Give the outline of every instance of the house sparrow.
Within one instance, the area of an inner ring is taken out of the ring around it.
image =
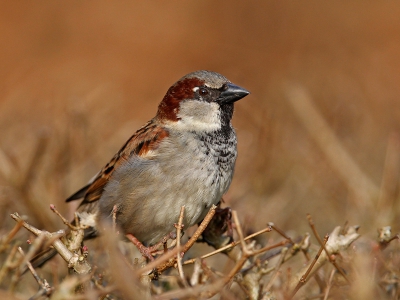
[[[153,245],[174,230],[174,225],[178,220],[181,206],[185,205],[183,225],[187,228],[200,222],[205,216],[213,204],[217,204],[228,189],[232,179],[237,153],[237,137],[231,123],[234,107],[234,102],[248,95],[248,91],[231,83],[227,78],[217,73],[203,70],[188,74],[171,86],[159,105],[156,116],[136,132],[123,146],[105,167],[83,188],[68,198],[66,202],[84,198],[76,212],[81,224],[92,227],[91,235],[96,234],[96,225],[99,220],[112,220],[113,209],[116,205],[116,223],[125,234],[131,234],[147,247]]]

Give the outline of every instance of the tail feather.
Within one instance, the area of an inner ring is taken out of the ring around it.
[[[66,199],[66,202],[70,202],[71,201],[80,199],[84,197],[86,193],[90,186],[89,184],[82,188]]]
[[[58,253],[56,249],[52,248],[47,248],[33,257],[33,258],[31,261],[31,263],[34,268],[37,268],[42,266],[48,261],[54,257]]]
[[[40,252],[33,257],[30,262],[33,267],[33,268],[37,268],[41,267],[48,261],[54,257],[59,252],[53,248],[48,248]],[[28,267],[26,265],[21,272],[22,275],[28,271]]]

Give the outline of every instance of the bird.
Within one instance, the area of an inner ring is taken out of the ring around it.
[[[85,238],[98,236],[99,230],[99,221],[110,221],[115,213],[116,223],[123,233],[132,235],[145,246],[153,245],[175,230],[174,224],[178,221],[181,207],[185,206],[183,226],[187,228],[199,223],[205,216],[212,205],[216,205],[227,191],[232,181],[237,155],[237,135],[231,123],[234,110],[234,103],[248,95],[249,91],[233,83],[221,74],[212,71],[200,70],[185,75],[169,88],[159,105],[155,117],[134,133],[114,156],[88,184],[66,199],[67,202],[83,199],[76,211],[80,224],[91,228],[85,233]]]

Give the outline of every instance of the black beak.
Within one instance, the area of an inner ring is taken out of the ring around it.
[[[219,102],[224,103],[232,103],[237,101],[241,99],[250,94],[250,92],[243,88],[231,83],[227,83],[229,84],[225,84],[219,97]]]

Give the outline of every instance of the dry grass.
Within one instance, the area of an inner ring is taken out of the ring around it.
[[[65,204],[63,200],[92,177],[136,129],[153,116],[159,101],[168,87],[181,76],[196,69],[211,69],[221,73],[253,93],[237,104],[234,119],[239,138],[239,156],[234,180],[224,204],[237,211],[245,236],[266,227],[271,221],[297,243],[311,231],[305,214],[310,213],[321,236],[346,223],[360,225],[360,238],[335,258],[349,281],[344,280],[331,263],[326,263],[302,287],[295,296],[324,299],[398,299],[399,243],[397,239],[387,245],[378,239],[377,229],[392,226],[392,236],[399,232],[400,112],[399,96],[400,6],[397,2],[376,3],[303,1],[298,3],[287,1],[255,3],[235,1],[169,2],[136,3],[131,1],[107,2],[8,2],[0,4],[0,33],[3,45],[0,50],[0,229],[3,248],[0,254],[0,264],[3,268],[8,258],[14,263],[0,283],[0,297],[23,299],[35,295],[38,285],[28,273],[18,279],[16,270],[21,264],[18,245],[28,254],[26,239],[35,240],[23,227],[6,239],[16,223],[8,216],[16,210],[37,228],[55,232],[65,226],[48,208],[52,202],[67,219],[72,219],[76,204]],[[286,261],[277,257],[268,263],[280,267],[278,272],[262,274],[263,265],[252,265],[258,285],[248,285],[242,269],[222,293],[222,299],[251,297],[267,289],[279,299],[290,296],[296,276],[303,275],[302,266],[308,259],[298,254]],[[85,297],[95,299],[100,289],[129,297],[142,285],[143,297],[150,297],[145,284],[136,282],[126,262],[134,263],[132,250],[108,250],[117,255],[103,281],[97,278],[97,287],[89,290]],[[201,273],[205,284],[217,282],[235,268],[235,263],[224,254],[216,254],[193,268],[183,267],[186,277]],[[90,279],[68,276],[65,262],[58,259],[37,272],[54,288],[52,298],[57,299],[62,291]],[[98,267],[96,277],[106,265],[105,255],[95,242],[89,248],[89,260]],[[173,272],[167,278],[176,282],[153,287],[153,294],[164,293],[169,289],[185,291],[177,273]],[[256,248],[280,243],[283,238],[274,231],[255,238]],[[204,255],[212,250],[199,244],[193,247],[185,259]],[[311,258],[321,246],[311,234]],[[118,273],[116,282],[107,282]]]

